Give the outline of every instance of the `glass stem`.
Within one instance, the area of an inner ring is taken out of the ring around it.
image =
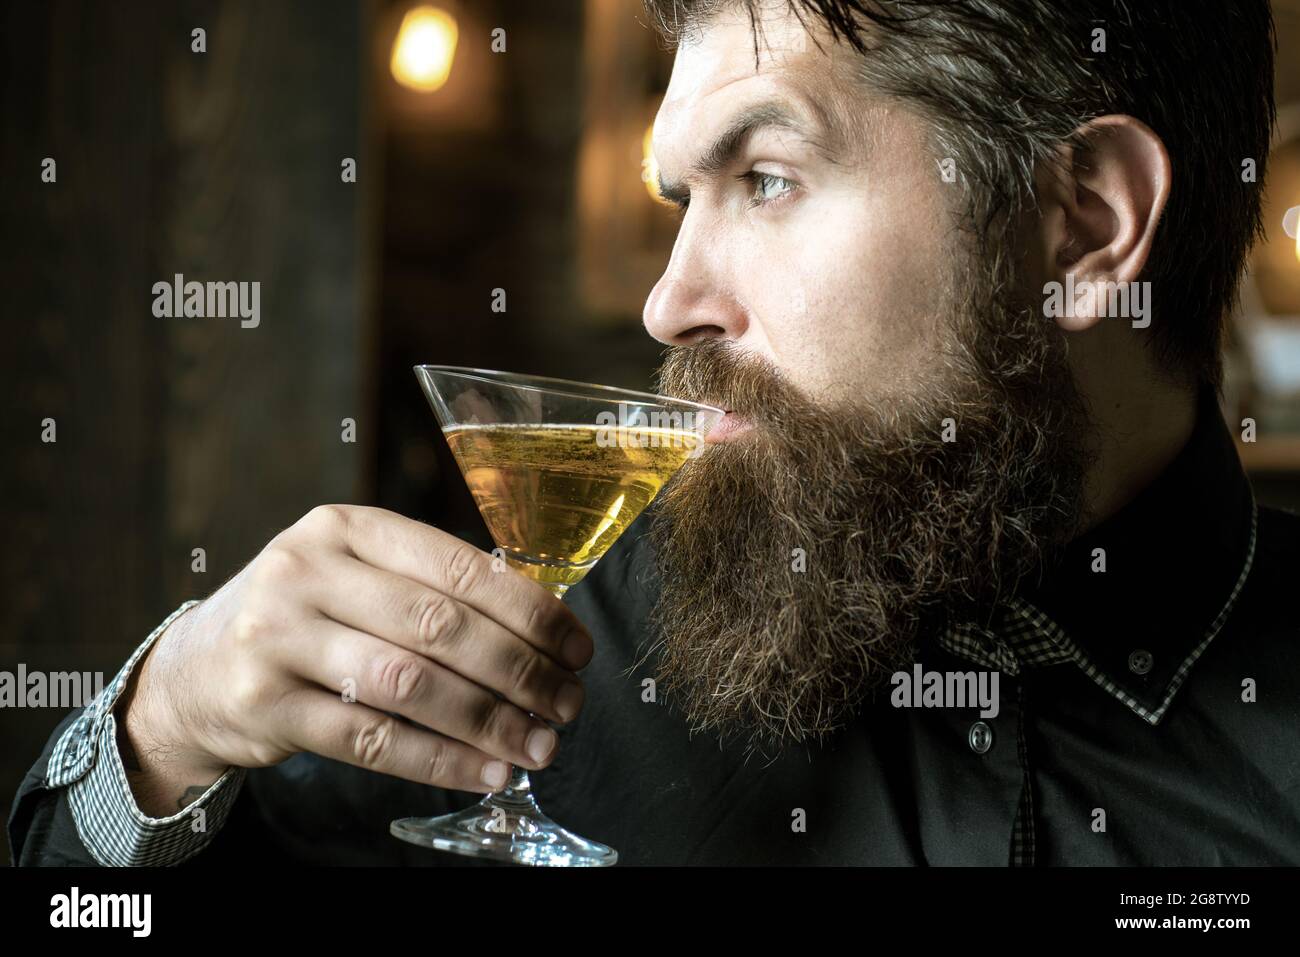
[[[531,785],[528,770],[514,764],[508,785],[502,791],[496,793],[510,803],[524,802],[531,799]]]
[[[532,794],[528,770],[514,763],[508,784],[501,790],[485,797],[484,803],[518,813],[538,810],[536,802]],[[566,583],[543,583],[544,587],[558,598],[562,597],[569,587]],[[536,716],[530,712],[530,717]]]
[[[499,809],[507,814],[507,820],[502,822],[508,830],[515,830],[515,819],[531,817],[539,813],[539,809],[531,790],[531,784],[528,771],[518,765],[514,765],[507,785],[500,791],[487,795],[481,803],[488,808]]]

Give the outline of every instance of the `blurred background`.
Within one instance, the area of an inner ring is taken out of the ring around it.
[[[639,0],[444,0],[431,4],[374,0],[139,0],[128,5],[12,0],[0,19],[0,281],[3,285],[4,511],[9,544],[1,556],[0,671],[101,671],[108,682],[134,647],[182,600],[208,595],[311,506],[326,502],[376,503],[491,547],[410,368],[423,362],[500,368],[646,389],[661,349],[640,327],[641,307],[670,253],[677,222],[644,182],[649,129],[673,60],[644,23]],[[1277,0],[1279,133],[1267,185],[1268,239],[1256,255],[1233,328],[1225,413],[1256,419],[1258,440],[1241,448],[1262,502],[1300,509],[1300,70],[1286,54],[1300,39],[1300,0]],[[187,280],[261,282],[260,325],[242,329],[238,319],[155,318],[152,287],[179,274]],[[0,808],[5,811],[63,709],[0,710]]]

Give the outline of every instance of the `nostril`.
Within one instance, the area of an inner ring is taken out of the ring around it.
[[[725,331],[722,327],[714,325],[692,327],[679,336],[685,345],[693,345],[706,340],[725,336]]]

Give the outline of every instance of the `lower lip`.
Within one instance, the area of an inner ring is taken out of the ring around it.
[[[724,417],[717,422],[705,437],[706,443],[717,444],[733,440],[740,435],[751,430],[754,426],[749,420],[732,412],[727,412]]]

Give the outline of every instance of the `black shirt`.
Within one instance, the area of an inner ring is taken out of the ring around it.
[[[1026,586],[991,625],[962,624],[919,641],[917,661],[923,673],[999,670],[997,716],[981,716],[979,707],[894,707],[891,685],[863,707],[857,720],[822,746],[794,746],[769,763],[703,734],[692,738],[675,708],[646,700],[643,679],[654,676],[653,658],[632,669],[647,644],[645,625],[655,594],[644,515],[566,600],[596,638],[596,656],[583,674],[587,701],[575,722],[557,727],[561,746],[551,766],[530,776],[541,808],[566,828],[615,847],[623,864],[1102,865],[1205,865],[1300,864],[1300,634],[1292,604],[1300,579],[1300,516],[1257,507],[1213,395],[1200,399],[1196,431],[1172,465],[1130,504],[1071,544],[1057,566]],[[302,753],[273,768],[250,770],[225,825],[188,866],[267,860],[333,864],[460,864],[466,859],[406,844],[387,834],[391,819],[468,807],[478,796],[418,785]],[[44,789],[45,762],[72,712],[56,732],[16,799],[9,834],[19,863],[94,863],[79,840],[63,788]]]

